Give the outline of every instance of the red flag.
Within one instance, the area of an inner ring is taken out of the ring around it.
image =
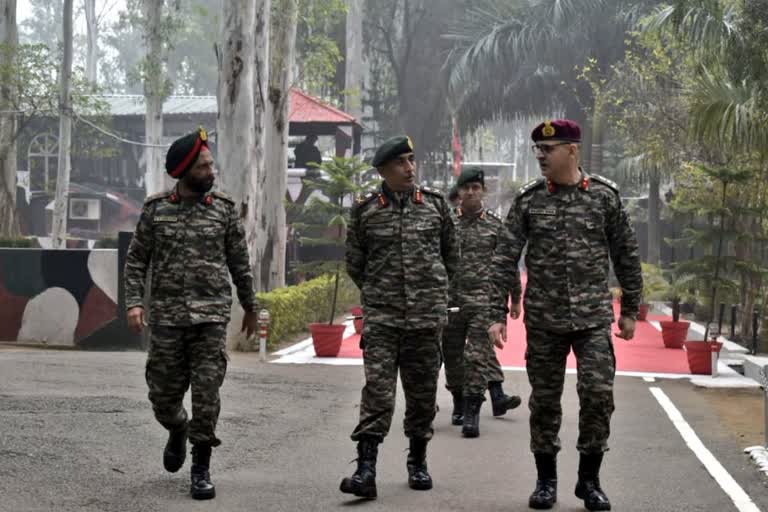
[[[453,172],[454,176],[458,177],[461,172],[462,158],[462,153],[458,125],[456,118],[454,117],[452,120],[453,134],[452,141],[453,163]]]

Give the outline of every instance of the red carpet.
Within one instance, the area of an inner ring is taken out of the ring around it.
[[[680,349],[668,349],[664,347],[660,332],[648,322],[637,322],[635,338],[628,342],[613,336],[618,371],[658,373],[690,374],[685,351]],[[508,322],[508,342],[503,350],[497,350],[497,356],[502,366],[515,367],[524,367],[525,341],[525,328],[521,319]],[[338,357],[351,358],[362,358],[362,353],[359,348],[359,335],[353,335],[344,340]],[[576,368],[574,356],[570,354],[567,367]],[[615,323],[612,327],[612,332],[619,332]],[[652,320],[664,319],[664,317],[648,317]]]

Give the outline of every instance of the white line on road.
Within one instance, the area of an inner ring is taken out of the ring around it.
[[[760,510],[741,487],[706,447],[694,431],[685,420],[680,412],[665,393],[659,387],[651,387],[650,390],[677,429],[688,446],[694,453],[710,474],[734,503],[739,512],[760,512]]]
[[[656,381],[657,380],[653,377],[643,377],[644,381],[648,383],[652,383]]]

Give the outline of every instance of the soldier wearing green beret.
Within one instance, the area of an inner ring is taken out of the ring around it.
[[[173,189],[147,198],[127,254],[125,269],[125,288],[128,324],[140,333],[147,318],[151,333],[145,375],[154,414],[159,423],[170,432],[163,456],[164,468],[170,472],[177,472],[185,463],[187,438],[192,443],[191,494],[194,499],[209,499],[215,497],[215,488],[210,478],[211,449],[221,443],[214,433],[220,410],[219,388],[225,377],[227,362],[225,347],[227,323],[230,317],[231,297],[230,274],[245,313],[242,328],[250,336],[256,331],[257,307],[249,258],[243,227],[234,201],[223,193],[211,192],[214,181],[214,162],[210,151],[206,132],[202,129],[176,140],[168,150],[166,164],[168,174],[179,181]],[[151,267],[149,315],[145,317],[144,306],[145,282]],[[191,385],[192,416],[190,421],[183,405],[184,395]]]
[[[488,275],[490,264],[496,245],[497,233],[502,223],[501,219],[493,212],[484,208],[483,199],[485,192],[484,171],[476,166],[462,171],[456,183],[460,196],[460,204],[454,211],[458,221],[458,230],[461,247],[461,265],[450,286],[450,305],[460,307],[460,311],[450,316],[442,341],[447,389],[452,393],[454,406],[452,420],[453,425],[463,425],[462,434],[466,437],[479,437],[479,414],[486,388],[490,392],[493,416],[501,416],[520,405],[520,396],[506,396],[502,387],[504,377],[492,343],[489,339],[486,331],[489,304],[487,290],[489,282]]]
[[[494,317],[488,334],[500,348],[505,341],[508,297],[517,311],[520,295],[518,261],[526,244],[527,285],[525,295],[525,322],[527,334],[526,367],[532,390],[529,402],[531,439],[538,475],[535,489],[529,500],[530,508],[545,509],[553,507],[557,497],[556,456],[560,449],[559,431],[562,419],[561,399],[567,356],[572,349],[578,365],[577,390],[580,400],[578,449],[580,457],[575,495],[583,500],[588,510],[610,510],[611,505],[600,484],[599,473],[610,432],[610,419],[614,409],[613,384],[615,373],[615,361],[610,328],[614,315],[608,281],[610,260],[622,289],[618,337],[628,341],[633,338],[642,287],[642,277],[637,239],[615,183],[600,176],[587,174],[579,166],[580,127],[571,120],[541,122],[532,132],[533,148],[543,176],[525,186],[519,192],[500,231],[498,247],[493,260],[491,293]]]
[[[433,434],[432,422],[435,414],[437,383],[441,363],[440,348],[441,331],[447,320],[448,284],[459,263],[459,246],[450,209],[442,194],[417,184],[413,143],[409,137],[399,136],[388,140],[379,147],[372,162],[384,180],[380,188],[358,199],[352,210],[346,241],[346,270],[361,291],[364,315],[363,339],[365,380],[360,407],[359,423],[350,437],[357,443],[357,469],[351,477],[342,480],[340,490],[360,497],[375,498],[377,494],[375,479],[378,446],[389,432],[394,411],[398,370],[405,395],[406,406],[404,429],[409,441],[409,453],[407,458],[408,484],[414,490],[429,490],[433,484],[426,463],[427,444]]]

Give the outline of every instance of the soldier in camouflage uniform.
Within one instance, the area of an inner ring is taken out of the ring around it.
[[[463,170],[456,183],[461,196],[461,205],[455,209],[462,254],[460,269],[450,286],[450,305],[461,308],[458,313],[450,315],[449,323],[444,332],[442,345],[445,362],[446,386],[453,396],[454,408],[451,421],[455,425],[463,425],[462,434],[466,437],[479,437],[479,415],[486,387],[490,392],[494,417],[504,415],[508,410],[518,407],[521,402],[520,397],[504,395],[502,384],[504,377],[493,346],[487,335],[488,299],[488,272],[496,244],[497,234],[502,222],[497,215],[483,206],[483,197],[485,192],[484,173],[482,169],[474,167]]]
[[[519,191],[502,229],[492,268],[492,294],[496,314],[488,333],[498,346],[503,346],[508,296],[517,309],[520,297],[518,261],[527,242],[527,285],[524,304],[527,333],[527,371],[532,390],[529,405],[530,410],[531,446],[536,462],[539,479],[529,501],[530,508],[551,509],[557,498],[556,456],[560,448],[559,431],[562,417],[561,400],[568,352],[573,349],[578,365],[577,391],[580,399],[578,450],[580,457],[576,494],[589,510],[610,510],[611,505],[599,483],[599,472],[609,436],[611,414],[614,410],[613,389],[615,362],[610,327],[614,317],[608,285],[610,259],[622,290],[618,337],[629,341],[633,337],[642,284],[642,278],[637,240],[615,183],[599,176],[586,174],[578,165],[580,129],[572,120],[542,122],[532,133],[533,147],[544,177],[525,186]]]
[[[242,224],[235,204],[227,195],[210,191],[214,181],[214,165],[203,128],[172,143],[167,155],[166,169],[171,176],[179,180],[175,189],[147,197],[128,252],[125,270],[126,302],[129,326],[139,333],[145,323],[144,306],[145,281],[151,268],[150,298],[148,322],[152,329],[146,368],[146,380],[155,417],[170,433],[162,458],[167,471],[176,472],[184,465],[187,437],[192,444],[191,493],[194,499],[210,499],[216,495],[209,473],[211,449],[221,443],[214,433],[220,409],[219,389],[225,376],[227,361],[225,349],[226,325],[230,318],[231,298],[230,273],[245,313],[242,328],[251,337],[257,325],[256,306],[250,262]],[[192,386],[192,417],[190,422],[182,403],[185,393]]]
[[[404,390],[406,403],[404,430],[410,444],[407,462],[409,487],[423,491],[432,488],[432,480],[427,470],[426,447],[433,434],[432,422],[435,414],[437,382],[441,362],[440,345],[441,330],[447,321],[448,284],[456,269],[460,255],[453,217],[445,200],[439,193],[416,184],[413,145],[409,137],[402,136],[389,139],[376,152],[372,163],[384,179],[380,189],[357,200],[353,207],[347,235],[346,256],[347,272],[361,291],[364,315],[363,343],[366,384],[362,392],[359,423],[350,437],[358,443],[358,467],[352,477],[343,479],[340,491],[367,498],[376,498],[375,470],[378,447],[389,431],[394,410],[398,370]]]

